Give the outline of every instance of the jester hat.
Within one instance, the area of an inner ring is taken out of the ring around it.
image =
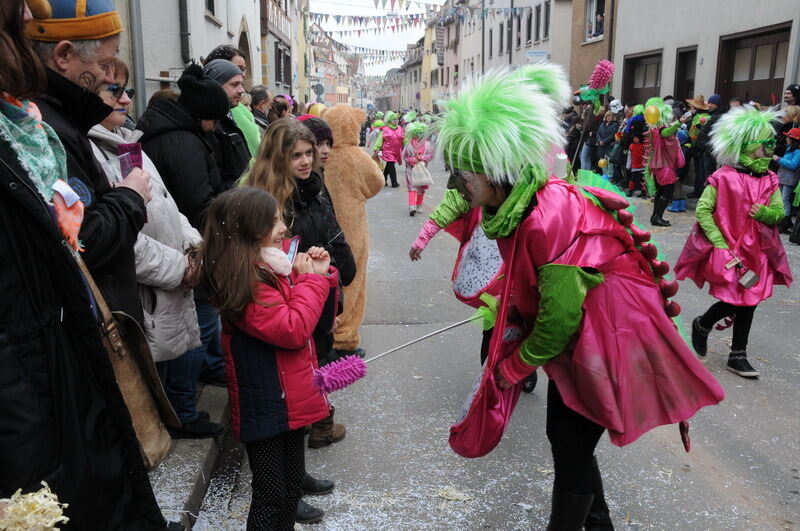
[[[123,31],[122,21],[115,7],[113,0],[26,0],[34,19],[27,25],[26,31],[29,37],[37,41],[58,42],[64,40],[99,40],[119,34]]]
[[[748,105],[733,108],[722,116],[713,126],[710,141],[713,154],[719,165],[739,166],[741,155],[750,156],[763,143],[769,144],[775,136],[773,122],[777,120],[779,113],[776,108],[761,110]]]
[[[563,146],[563,131],[557,115],[567,104],[569,87],[562,69],[555,65],[537,65],[511,70],[507,67],[492,70],[480,78],[467,80],[458,95],[442,103],[443,113],[437,124],[437,148],[451,168],[484,174],[495,184],[515,184],[526,166],[541,163],[553,145]],[[557,108],[553,100],[560,100]]]

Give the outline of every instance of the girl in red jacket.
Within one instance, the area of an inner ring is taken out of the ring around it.
[[[294,525],[296,508],[301,497],[305,473],[303,428],[328,416],[329,406],[326,398],[312,383],[313,371],[318,367],[312,337],[330,290],[337,285],[336,270],[331,268],[329,253],[318,246],[297,254],[294,265],[281,248],[286,227],[280,216],[276,200],[267,192],[253,187],[240,187],[220,195],[210,206],[205,227],[203,257],[203,282],[223,320],[223,343],[228,381],[232,429],[239,440],[245,444],[253,476],[252,497],[247,529],[292,530]]]

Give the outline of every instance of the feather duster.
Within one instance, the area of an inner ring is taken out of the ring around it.
[[[713,154],[719,164],[738,167],[741,154],[748,154],[750,150],[757,148],[757,144],[751,144],[746,148],[747,144],[757,140],[765,140],[774,137],[773,121],[777,120],[779,114],[777,108],[762,111],[748,105],[744,105],[732,109],[723,115],[714,125],[711,132],[710,142]]]
[[[605,60],[600,60],[595,66],[589,80],[589,88],[597,90],[603,88],[611,82],[615,69],[615,65],[611,61]]]
[[[442,104],[443,112],[436,128],[438,133],[437,149],[450,167],[486,174],[493,183],[515,185],[524,168],[532,164],[541,164],[552,145],[563,145],[563,130],[558,119],[558,115],[550,97],[538,83],[530,83],[526,71],[527,67],[515,71],[505,68],[492,70],[480,78],[467,80],[459,94]]]

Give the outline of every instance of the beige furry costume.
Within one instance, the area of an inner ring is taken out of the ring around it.
[[[348,106],[336,106],[325,110],[322,117],[331,128],[334,140],[332,149],[325,170],[325,183],[330,193],[338,221],[351,248],[356,261],[357,273],[352,283],[344,289],[344,312],[340,317],[340,323],[335,333],[334,349],[353,350],[360,344],[359,329],[365,313],[367,290],[367,269],[370,241],[369,230],[365,208],[366,201],[378,194],[383,187],[384,180],[380,169],[365,151],[358,146],[360,129],[366,118],[364,111]]]

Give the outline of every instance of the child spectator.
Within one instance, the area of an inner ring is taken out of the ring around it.
[[[632,196],[635,190],[639,188],[640,192],[639,197],[645,197],[647,194],[643,179],[644,171],[644,155],[645,147],[641,140],[640,136],[634,135],[630,144],[626,167],[629,171],[630,177],[628,183],[628,189],[626,193],[628,197]]]

